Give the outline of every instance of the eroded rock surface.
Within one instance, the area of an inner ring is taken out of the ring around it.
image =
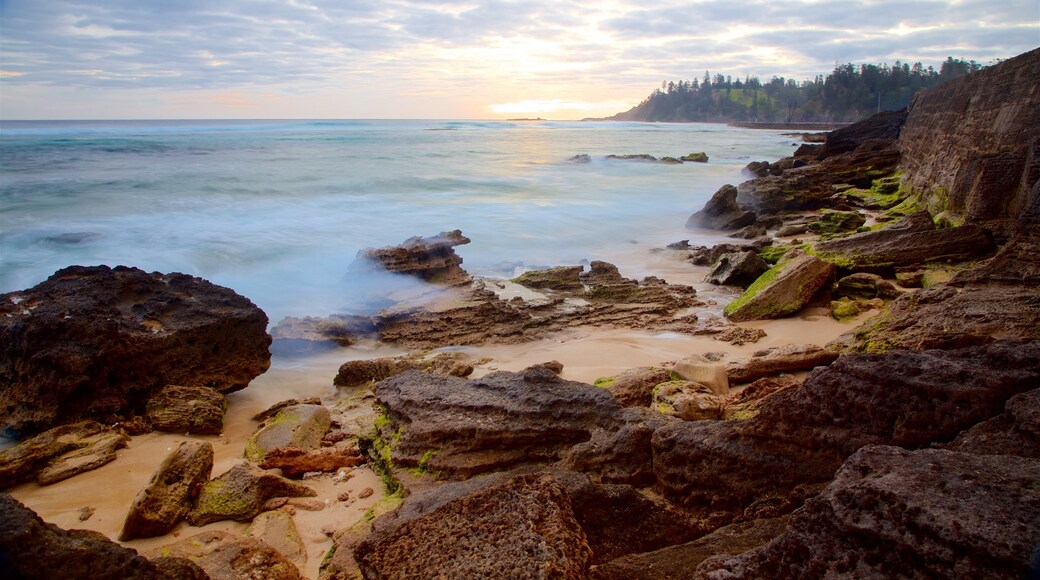
[[[136,268],[99,266],[91,267],[74,266],[62,269],[34,288],[0,295],[0,384],[0,424],[16,435],[34,434],[54,425],[92,418],[111,423],[144,404],[148,397],[170,384],[211,387],[223,393],[241,389],[270,366],[266,315],[250,301],[230,290],[189,275],[148,273]]]
[[[261,426],[246,442],[245,457],[256,464],[263,461],[267,452],[275,448],[316,449],[320,447],[323,438],[331,424],[331,415],[328,409],[323,406],[315,404],[299,404],[283,408]]]
[[[741,207],[737,202],[738,189],[731,185],[723,185],[705,205],[703,209],[691,215],[685,226],[690,229],[698,227],[720,230],[735,230],[753,224],[756,219],[756,214]]]
[[[736,300],[727,305],[724,312],[728,319],[736,322],[761,319],[777,318],[796,312],[804,307],[822,287],[828,284],[834,275],[836,269],[832,264],[798,250],[792,250],[775,266],[761,276]]]
[[[217,435],[223,431],[223,420],[228,404],[227,399],[219,392],[208,387],[193,387],[170,385],[150,398],[146,405],[146,417],[156,430],[177,433],[191,433]]]
[[[0,489],[37,479],[41,484],[53,483],[97,467],[116,459],[115,450],[124,446],[129,439],[124,434],[109,429],[94,421],[88,420],[56,427],[34,436],[8,449],[0,450]]]
[[[172,556],[189,560],[197,564],[201,568],[214,580],[237,580],[245,578],[262,578],[266,580],[300,580],[301,576],[296,565],[274,548],[255,538],[219,531],[211,531],[198,534],[168,545],[146,551],[150,557]]]
[[[203,486],[194,507],[187,515],[187,521],[196,527],[223,520],[249,521],[262,511],[265,503],[273,497],[312,497],[318,494],[308,486],[262,470],[244,460],[217,478],[210,481]]]
[[[792,344],[756,352],[751,357],[730,362],[726,366],[726,372],[731,382],[736,383],[747,383],[763,377],[779,374],[812,369],[818,366],[825,366],[838,359],[838,353],[809,344],[799,345]]]
[[[470,239],[462,235],[459,229],[429,237],[415,236],[398,245],[380,248],[368,248],[360,251],[352,268],[361,267],[356,264],[370,263],[378,265],[387,271],[415,276],[429,282],[450,285],[460,284],[469,281],[470,277],[461,266],[463,259],[454,252],[454,247],[470,243]]]
[[[209,481],[213,463],[213,448],[208,442],[196,441],[187,441],[180,444],[162,463],[134,500],[127,515],[119,537],[120,541],[160,536],[169,532],[187,515],[205,483]]]

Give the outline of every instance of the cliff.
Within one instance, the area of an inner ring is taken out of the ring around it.
[[[904,185],[919,195],[928,209],[953,223],[973,223],[990,231],[1001,241],[1010,236],[1017,217],[1026,209],[1029,193],[1040,176],[1040,80],[1040,48],[919,94],[911,102],[909,115],[900,135],[899,144],[906,177]]]

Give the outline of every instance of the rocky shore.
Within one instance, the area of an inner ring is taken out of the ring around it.
[[[746,182],[722,187],[686,226],[731,232],[735,242],[706,248],[679,241],[660,251],[681,267],[743,293],[723,307],[693,287],[656,277],[630,279],[608,262],[558,266],[499,281],[471,277],[453,248],[471,242],[459,230],[360,252],[350,270],[376,268],[423,280],[438,289],[369,316],[285,319],[274,324],[245,297],[196,277],[123,268],[69,266],[34,288],[0,296],[0,418],[16,444],[0,452],[0,575],[39,578],[621,578],[1028,577],[1040,570],[1040,109],[1040,48],[921,94],[907,111],[885,113],[829,133],[823,143],[802,145],[790,158],[749,163]],[[271,351],[311,353],[318,366],[270,370]],[[621,340],[642,341],[638,358],[603,345]],[[827,328],[816,344],[808,328]]]

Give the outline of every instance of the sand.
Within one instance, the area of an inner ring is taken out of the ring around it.
[[[329,404],[350,392],[338,393],[332,382],[340,364],[347,361],[403,354],[403,350],[375,343],[365,343],[310,357],[272,359],[272,368],[242,391],[231,394],[222,436],[195,436],[155,433],[134,437],[126,450],[119,451],[117,460],[98,469],[45,488],[31,483],[12,488],[9,493],[48,521],[66,529],[77,528],[94,530],[116,540],[129,506],[167,454],[186,438],[210,441],[215,449],[214,477],[242,460],[245,440],[258,426],[250,417],[281,400],[319,396]],[[736,346],[705,336],[692,336],[675,333],[592,328],[576,328],[545,339],[524,344],[453,348],[477,358],[487,357],[493,360],[476,368],[474,378],[498,370],[518,371],[532,364],[556,360],[564,364],[563,378],[587,382],[631,368],[678,360],[693,353],[722,352],[729,361],[775,345],[812,343],[822,345],[858,325],[858,320],[841,323],[833,320],[826,309],[808,309],[799,316],[780,320],[749,322],[740,326],[764,329],[768,335],[756,343]],[[299,568],[306,577],[316,580],[320,563],[333,542],[323,531],[350,527],[363,519],[365,512],[385,497],[379,477],[367,467],[358,467],[348,481],[337,482],[332,474],[304,480],[318,492],[317,499],[327,506],[320,511],[296,510],[294,519],[307,550],[307,562]],[[702,298],[717,302],[707,310],[721,311],[721,305],[738,294],[734,289],[710,287],[699,283],[706,271],[672,260],[661,260],[653,273],[675,283],[696,284]],[[161,546],[206,530],[225,530],[244,534],[246,523],[219,522],[198,528],[182,523],[168,536],[132,541],[123,544],[139,550]],[[354,499],[367,487],[375,491],[370,497],[347,503],[337,501],[337,496],[345,490]],[[81,507],[94,508],[91,518],[80,522]]]

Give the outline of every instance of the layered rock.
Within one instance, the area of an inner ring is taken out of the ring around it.
[[[1040,459],[1040,388],[1015,396],[1008,400],[1003,414],[978,424],[963,432],[954,441],[938,447],[950,450],[985,455],[1014,455],[1036,459]]]
[[[450,285],[460,284],[469,281],[470,275],[461,268],[463,259],[455,253],[454,247],[470,243],[470,239],[462,235],[459,229],[429,237],[416,236],[408,239],[399,245],[380,248],[367,248],[359,252],[352,269],[362,268],[364,264],[375,264],[387,271],[414,276],[428,282]]]
[[[134,500],[126,517],[119,537],[120,541],[160,536],[169,532],[187,515],[204,484],[209,481],[213,463],[213,448],[208,442],[196,441],[185,441],[165,459]]]
[[[528,271],[511,280],[528,288],[578,293],[583,291],[584,287],[579,277],[584,270],[584,266],[561,266],[545,269]]]
[[[802,345],[786,345],[756,352],[751,357],[730,362],[726,366],[726,373],[731,383],[747,383],[757,379],[773,375],[798,371],[810,370],[816,367],[828,365],[838,358],[838,353],[809,344]]]
[[[274,548],[255,538],[219,531],[211,531],[198,534],[168,545],[146,551],[145,554],[154,557],[167,555],[188,560],[195,563],[213,579],[264,578],[266,580],[300,580],[301,576],[296,565]]]
[[[731,320],[737,322],[759,319],[778,318],[801,310],[820,289],[827,285],[834,275],[835,269],[832,264],[798,250],[792,250],[786,254],[780,262],[761,276],[736,300],[725,307],[724,314]]]
[[[602,429],[613,431],[622,425],[622,408],[607,391],[586,384],[563,380],[545,367],[533,366],[520,373],[496,372],[477,380],[465,381],[457,378],[430,376],[411,371],[381,382],[375,388],[377,400],[386,410],[381,432],[380,449],[394,465],[437,472],[447,477],[469,477],[479,473],[506,469],[521,464],[556,461],[571,446],[589,439],[593,430]]]
[[[753,224],[757,217],[754,212],[745,210],[737,202],[738,189],[731,185],[725,185],[714,193],[710,200],[706,203],[704,208],[690,216],[686,223],[686,227],[690,229],[698,227],[721,230],[735,230]]]
[[[11,448],[0,450],[0,488],[5,488],[35,479],[42,485],[53,483],[105,464],[116,458],[115,450],[124,447],[129,438],[120,432],[108,429],[94,421],[82,421],[53,428],[28,439]]]
[[[270,366],[266,315],[250,301],[230,290],[186,274],[150,274],[135,268],[74,266],[60,270],[36,287],[0,296],[0,402],[0,423],[17,435],[35,433],[54,425],[91,417],[111,423],[143,406],[148,397],[170,384],[211,387],[223,393],[241,389]]]
[[[929,449],[913,451],[883,446],[868,446],[851,456],[825,491],[792,516],[787,531],[768,544],[735,557],[718,557],[702,562],[696,576],[715,579],[761,577],[892,577],[897,576],[963,578],[1000,577],[1026,577],[1035,570],[1035,550],[1040,540],[1040,460],[1009,456],[984,456]]]
[[[359,386],[386,379],[409,370],[417,370],[431,374],[460,377],[464,378],[472,373],[474,369],[467,356],[462,353],[452,352],[444,352],[426,357],[423,353],[375,359],[350,361],[341,365],[333,382],[336,386],[345,387]]]

